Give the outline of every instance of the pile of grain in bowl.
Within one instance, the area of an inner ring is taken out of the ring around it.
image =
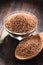
[[[37,23],[37,19],[33,14],[29,13],[22,12],[20,13],[15,13],[11,15],[8,16],[5,20],[5,25],[8,30],[13,32],[20,33],[30,32],[31,31],[36,27]]]

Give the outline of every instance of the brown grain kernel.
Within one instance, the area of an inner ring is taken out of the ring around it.
[[[21,13],[17,13],[13,14],[9,16],[5,19],[5,23],[6,29],[7,27],[10,31],[14,32],[21,33],[29,32],[35,28],[37,24],[37,20],[35,16],[32,15],[34,14]]]
[[[37,35],[36,36],[32,36],[28,38],[27,38],[19,43],[17,47],[16,46],[16,51],[19,57],[20,56],[24,58],[29,57],[34,55],[34,56],[38,54],[36,53],[40,53],[39,52],[42,47],[42,45],[40,37]]]

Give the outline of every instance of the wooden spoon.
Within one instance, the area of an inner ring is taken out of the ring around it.
[[[41,52],[43,45],[43,32],[40,33],[35,35],[34,35],[30,37],[28,37],[19,43],[16,48],[14,53],[16,58],[20,60],[24,60],[31,59],[36,56]]]
[[[42,43],[42,47],[43,45],[43,32],[42,32],[38,34],[40,36]]]

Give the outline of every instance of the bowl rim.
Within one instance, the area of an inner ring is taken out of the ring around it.
[[[5,26],[5,21],[4,23],[4,27],[6,31],[12,34],[17,35],[24,35],[29,34],[35,31],[38,25],[38,20],[36,16],[30,12],[26,11],[15,11],[11,13],[10,13],[4,17],[4,22],[7,17],[16,13],[25,13],[33,15],[37,20],[37,24],[36,25],[32,30],[28,32],[27,30],[27,32],[19,33],[11,31]]]

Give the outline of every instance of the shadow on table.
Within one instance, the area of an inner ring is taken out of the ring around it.
[[[41,54],[39,54],[34,58],[30,60],[21,61],[15,58],[14,55],[14,51],[16,47],[19,42],[18,40],[14,39],[9,36],[7,36],[4,40],[2,44],[0,46],[0,58],[2,58],[4,60],[5,64],[6,65],[43,65],[43,50],[39,53]]]

